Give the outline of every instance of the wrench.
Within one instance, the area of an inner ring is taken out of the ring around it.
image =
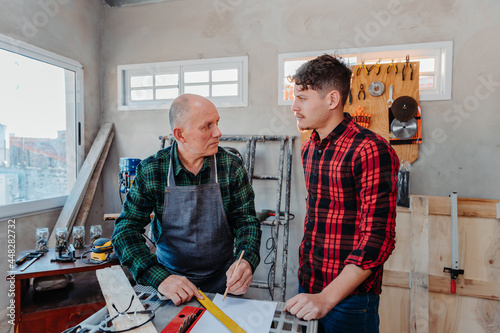
[[[393,105],[391,104],[394,102],[393,97],[393,85],[391,85],[389,89],[389,98],[387,102],[387,104]]]

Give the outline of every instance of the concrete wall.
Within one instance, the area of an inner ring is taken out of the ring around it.
[[[319,0],[303,1],[294,0],[268,1],[191,0],[118,8],[105,8],[103,47],[103,119],[115,123],[117,134],[105,171],[103,199],[105,212],[116,212],[120,210],[116,177],[119,157],[144,158],[158,149],[158,135],[171,134],[166,111],[117,112],[116,65],[177,60],[249,55],[249,106],[244,108],[220,108],[222,134],[277,134],[298,135],[291,107],[277,105],[278,53],[454,40],[453,88],[451,101],[422,102],[424,144],[420,150],[420,158],[412,165],[411,194],[446,195],[457,190],[460,196],[475,198],[500,198],[500,138],[497,127],[500,123],[499,103],[500,67],[494,65],[500,50],[498,42],[500,3],[492,0],[480,1],[366,1],[352,2]],[[292,223],[290,238],[289,295],[296,291],[297,251],[302,233],[305,191],[298,142],[295,142],[291,209],[296,218]],[[269,193],[262,195],[257,192],[257,209],[264,209]],[[273,154],[268,154],[267,161],[273,160]]]
[[[102,3],[98,0],[85,1],[69,0],[0,0],[0,33],[77,61],[83,65],[84,69],[85,149],[88,151],[101,124],[101,115],[100,108],[101,102],[100,63],[101,43]],[[16,233],[16,252],[34,248],[35,242],[35,231],[37,227],[48,227],[52,229],[60,213],[59,209],[32,215],[15,217]],[[7,271],[7,220],[0,220],[0,270],[2,274],[0,281],[0,309],[7,306],[9,299],[7,295],[7,283],[4,277]]]

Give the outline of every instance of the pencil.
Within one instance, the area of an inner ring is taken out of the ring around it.
[[[235,272],[239,265],[245,252],[245,250],[244,249],[241,253],[239,258],[236,264],[235,268],[232,273],[230,277],[232,277],[233,273]],[[228,292],[229,287],[226,287],[225,293],[224,294],[223,299],[224,301],[226,297]]]

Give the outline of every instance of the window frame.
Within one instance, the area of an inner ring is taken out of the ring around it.
[[[406,55],[410,54],[410,61],[423,57],[435,57],[436,61],[436,69],[434,73],[438,75],[435,89],[420,90],[419,97],[420,101],[451,100],[452,81],[453,41],[442,41],[440,42],[434,42],[383,46],[345,49],[286,53],[280,53],[278,56],[278,105],[291,105],[294,100],[284,100],[283,95],[284,65],[286,60],[290,60],[311,59],[326,53],[333,54],[346,58],[355,56],[360,60],[370,58],[377,59],[381,57],[378,54],[390,52],[392,58],[401,60],[405,59]]]
[[[130,96],[131,88],[129,84],[129,78],[134,75],[151,75],[172,74],[177,73],[179,76],[178,86],[179,94],[184,93],[184,88],[190,84],[184,84],[184,73],[195,70],[206,70],[210,71],[215,70],[232,69],[237,68],[240,74],[237,81],[230,81],[238,83],[238,96],[208,97],[217,107],[243,107],[248,106],[248,56],[234,57],[188,60],[161,62],[136,64],[122,65],[117,65],[118,95],[118,111],[151,110],[169,109],[171,104],[174,99],[170,99],[141,101],[131,101]],[[213,81],[208,83],[211,92]]]
[[[75,179],[83,163],[85,154],[84,145],[84,92],[83,67],[79,62],[32,45],[5,35],[0,34],[0,49],[15,53],[20,55],[52,65],[74,72],[75,78],[75,114],[70,116],[74,119],[74,130],[75,136],[74,140],[75,168]],[[2,211],[0,214],[0,219],[30,215],[37,212],[59,208],[63,206],[66,202],[68,195],[50,198],[10,204],[2,206]]]

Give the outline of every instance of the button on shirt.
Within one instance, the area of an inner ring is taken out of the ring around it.
[[[395,247],[395,230],[398,160],[396,153],[382,137],[356,124],[347,112],[345,118],[327,137],[320,141],[318,133],[314,130],[309,140],[305,142],[302,148],[302,158],[308,197],[306,201],[306,212],[304,234],[300,249],[300,266],[298,274],[300,284],[308,293],[318,293],[334,280],[347,264],[353,264],[373,272],[353,293],[372,291],[380,295],[381,290],[383,265]]]
[[[174,152],[174,175],[177,186],[185,186],[206,184],[210,182],[210,159],[206,158],[200,171],[196,176],[184,168],[178,156],[176,143],[172,146],[162,150],[142,161],[137,168],[136,176],[132,187],[123,206],[122,213],[116,221],[112,241],[122,264],[127,266],[139,283],[157,288],[162,281],[170,275],[166,268],[158,262],[157,256],[151,253],[143,238],[144,229],[150,221],[149,215],[153,210],[156,218],[151,224],[152,238],[155,243],[159,240],[162,229],[161,218],[163,214],[163,202],[170,162],[170,154]],[[254,202],[254,193],[248,179],[248,175],[241,160],[235,155],[219,147],[216,157],[217,165],[218,182],[220,186],[224,210],[231,230],[235,238],[235,248],[238,253],[245,249],[244,259],[248,261],[254,271],[260,260],[260,243],[261,235],[260,224],[256,216]]]

